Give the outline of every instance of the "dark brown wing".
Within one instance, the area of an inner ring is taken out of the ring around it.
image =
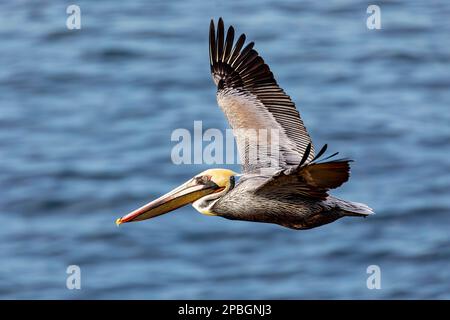
[[[255,191],[256,194],[265,195],[269,195],[281,197],[290,197],[298,195],[311,198],[323,200],[328,196],[328,190],[339,187],[349,179],[350,171],[350,167],[349,163],[353,160],[342,159],[325,162],[313,163],[299,166],[293,169],[282,170],[269,179]]]

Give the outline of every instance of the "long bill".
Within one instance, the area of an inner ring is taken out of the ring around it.
[[[183,184],[170,192],[151,202],[143,206],[116,220],[116,224],[119,225],[123,223],[145,220],[167,213],[183,206],[191,203],[207,195],[220,190],[223,189],[213,182],[201,183],[194,178]]]

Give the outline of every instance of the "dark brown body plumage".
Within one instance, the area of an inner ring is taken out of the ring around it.
[[[259,186],[269,178],[262,176],[257,176],[250,178],[245,178],[237,184],[235,188],[219,199],[212,208],[212,212],[222,217],[233,220],[240,220],[278,224],[293,229],[309,229],[332,222],[348,214],[338,206],[343,201],[330,196],[325,201],[319,201],[299,195],[294,197],[290,196],[283,197],[275,193],[271,194],[259,194],[256,192]]]

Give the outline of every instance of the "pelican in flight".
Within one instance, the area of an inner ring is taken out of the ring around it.
[[[217,100],[233,131],[238,149],[243,174],[239,174],[227,169],[209,169],[197,175],[172,191],[116,220],[116,224],[145,220],[164,214],[190,203],[202,214],[221,217],[233,220],[272,223],[293,229],[309,229],[329,223],[346,216],[366,217],[374,212],[365,204],[338,199],[329,194],[329,190],[339,187],[349,179],[350,159],[335,159],[336,153],[320,160],[326,150],[326,145],[316,154],[310,137],[292,100],[277,83],[269,67],[254,48],[255,43],[251,42],[244,46],[247,37],[242,33],[234,42],[235,34],[234,28],[230,26],[225,34],[224,22],[220,17],[216,31],[213,19],[210,24],[209,43],[209,52],[212,77],[217,89]],[[254,132],[264,130],[278,133],[270,135],[269,139],[255,139]],[[257,162],[247,155],[254,148],[258,149]]]

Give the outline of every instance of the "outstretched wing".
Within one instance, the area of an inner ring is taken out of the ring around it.
[[[307,131],[294,104],[286,93],[278,85],[269,67],[253,48],[255,43],[251,42],[244,47],[246,37],[243,33],[234,44],[234,28],[230,26],[225,37],[223,20],[219,18],[216,35],[214,24],[211,20],[209,45],[211,71],[213,79],[218,88],[217,95],[218,103],[226,116],[235,136],[244,173],[254,172],[262,168],[273,167],[286,167],[298,165],[308,145],[312,143]],[[314,155],[314,149],[312,146],[306,162],[312,161]],[[257,162],[255,163],[253,155],[257,154]]]
[[[326,199],[329,190],[339,187],[349,179],[350,171],[350,167],[349,163],[353,160],[343,159],[339,159],[326,162],[314,162],[307,164],[303,164],[303,159],[298,167],[282,170],[270,178],[255,191],[256,194],[280,198],[284,198],[295,197],[299,195],[310,198],[322,200]],[[323,154],[326,149],[325,145],[319,154]],[[323,160],[325,160],[336,155],[336,153]]]

